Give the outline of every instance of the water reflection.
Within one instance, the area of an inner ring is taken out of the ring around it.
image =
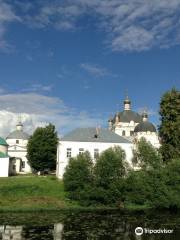
[[[63,226],[62,222],[57,224],[54,224],[54,228],[52,224],[52,226],[42,226],[32,227],[14,226],[7,225],[5,226],[0,226],[0,239],[5,240],[14,240],[37,239],[41,240],[39,239],[46,240],[44,239],[62,240]]]
[[[106,212],[102,213],[71,213],[67,214],[57,213],[49,213],[33,214],[0,214],[0,239],[5,240],[50,240],[48,239],[57,240],[67,240],[71,239],[86,240],[94,240],[98,239],[107,240],[111,239],[124,240],[153,240],[155,239],[180,240],[180,217],[178,214],[174,215],[168,214],[146,214],[142,213],[138,214],[127,214]],[[144,234],[140,236],[135,236],[134,229],[138,226],[154,229],[160,228],[173,229],[175,233],[171,234]]]

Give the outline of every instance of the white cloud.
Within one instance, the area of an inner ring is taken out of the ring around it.
[[[85,111],[81,112],[77,111],[66,106],[62,100],[56,97],[50,97],[38,94],[33,93],[29,93],[25,94],[19,93],[21,94],[5,94],[0,96],[0,119],[1,117],[0,126],[0,136],[6,137],[15,127],[19,114],[22,116],[22,120],[25,126],[25,130],[30,133],[38,126],[43,126],[49,122],[54,123],[60,135],[61,135],[77,127],[83,127],[101,125],[104,123],[103,119],[97,116],[92,116]]]
[[[53,0],[49,1],[47,0],[39,1],[35,4],[30,4],[27,0],[27,3],[20,1],[9,1],[9,4],[5,3],[5,0],[0,0],[0,47],[3,48],[7,47],[7,43],[4,38],[4,35],[6,31],[6,24],[15,21],[19,21],[32,27],[41,28],[51,28],[53,27],[58,30],[75,30],[76,28],[81,29],[80,18],[87,15],[96,18],[97,28],[103,29],[107,34],[108,43],[113,51],[141,51],[150,49],[155,47],[166,48],[175,45],[180,44],[180,0],[153,0],[149,1],[141,0],[78,0],[65,0],[59,1]],[[18,10],[20,17],[15,14],[14,4]]]
[[[66,1],[42,1],[43,5],[40,5],[33,16],[26,11],[26,15],[24,17],[25,21],[32,26],[43,28],[52,26],[57,29],[64,30],[70,30],[74,29],[78,26],[79,27],[78,21],[81,16],[90,15],[97,18],[97,26],[105,30],[107,33],[109,45],[114,51],[140,51],[149,49],[155,47],[169,47],[180,43],[180,0],[153,0],[149,1],[141,0],[94,0],[68,0]],[[39,5],[35,5],[34,8],[36,7]]]
[[[96,77],[102,77],[108,75],[109,75],[108,70],[104,68],[97,65],[92,64],[88,63],[82,63],[81,62],[80,67],[92,75]]]
[[[7,26],[8,23],[16,21],[20,21],[20,17],[16,16],[12,9],[10,5],[1,0],[0,1],[0,49],[3,50],[9,50],[7,49],[11,47],[10,46],[7,42],[4,37],[5,37],[6,30]]]
[[[21,92],[50,92],[52,90],[53,86],[54,85],[49,85],[35,84],[30,84],[32,85],[28,87],[21,90]]]

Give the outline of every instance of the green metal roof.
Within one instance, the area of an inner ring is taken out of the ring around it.
[[[98,135],[96,128],[77,128],[62,138],[61,141],[66,141],[85,142],[97,142],[116,143],[131,143],[130,141],[126,139],[107,129],[101,129],[103,128],[98,129]]]
[[[8,156],[6,153],[0,152],[0,158],[7,158]]]
[[[0,137],[0,145],[8,146],[8,145],[5,139],[4,139]]]

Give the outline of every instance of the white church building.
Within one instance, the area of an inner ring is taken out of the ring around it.
[[[28,163],[27,156],[27,145],[29,137],[27,133],[23,131],[23,125],[20,121],[16,126],[16,130],[15,130],[8,135],[6,139],[0,138],[0,177],[7,177],[11,175],[22,174],[30,173],[31,169]]]
[[[30,173],[31,171],[30,165],[28,164],[27,155],[27,145],[29,137],[29,136],[23,129],[23,125],[21,121],[20,120],[16,126],[16,129],[9,134],[6,139],[8,146],[8,154],[10,158],[10,162],[9,173],[11,175],[19,174],[23,174]]]
[[[111,147],[119,146],[125,151],[126,155],[126,160],[131,167],[132,165],[133,149],[136,149],[136,144],[142,137],[151,143],[154,147],[159,148],[160,145],[158,135],[156,129],[154,125],[148,121],[148,114],[144,111],[142,115],[138,113],[131,110],[131,102],[127,96],[124,102],[124,110],[116,113],[114,117],[108,120],[109,125],[108,129],[86,128],[80,128],[76,129],[65,136],[59,141],[57,152],[57,161],[56,176],[61,179],[63,176],[66,167],[71,157],[75,157],[85,151],[89,151],[93,160],[96,161],[96,156],[105,150]]]
[[[120,112],[117,112],[114,117],[109,119],[108,121],[109,125],[109,130],[110,130],[115,133],[128,139],[133,142],[135,142],[139,141],[142,137],[144,138],[151,143],[154,147],[159,148],[160,144],[158,134],[156,128],[152,123],[148,121],[148,114],[145,110],[142,114],[140,114],[131,110],[131,102],[129,98],[128,99],[128,95],[124,101],[124,110]]]
[[[107,129],[87,128],[78,128],[76,129],[65,136],[59,141],[57,152],[57,161],[56,176],[61,179],[63,176],[66,167],[71,157],[74,157],[86,151],[89,151],[91,156],[94,161],[96,161],[96,157],[102,152],[110,147],[119,146],[125,151],[126,155],[126,159],[131,165],[132,153],[133,143],[123,137],[120,136],[115,133],[114,133]]]

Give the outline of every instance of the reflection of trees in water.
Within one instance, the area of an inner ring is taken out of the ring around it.
[[[114,239],[135,240],[134,231],[133,226],[127,222],[126,218],[109,214],[90,214],[86,213],[88,214],[83,214],[77,215],[73,214],[71,215],[65,219],[64,224],[63,239],[77,239],[81,240],[82,239],[101,239],[105,240]]]
[[[117,213],[95,212],[97,213],[77,213],[73,213],[64,215],[63,219],[61,214],[61,223],[56,223],[58,213],[54,215],[54,219],[52,216],[48,219],[46,214],[44,221],[38,222],[38,215],[36,221],[36,225],[32,224],[29,222],[22,221],[23,226],[12,226],[8,225],[0,226],[0,240],[38,240],[50,240],[48,239],[57,240],[68,240],[72,239],[83,240],[94,240],[99,239],[105,240],[109,239],[130,240],[162,240],[167,239],[179,240],[180,236],[178,232],[172,236],[173,235],[162,235],[164,234],[149,235],[135,236],[134,229],[138,226],[145,227],[153,229],[162,228],[168,228],[173,229],[176,225],[176,216],[168,218],[168,215],[165,215],[158,218],[158,215],[147,216],[142,214],[133,214],[129,215]],[[42,216],[40,218],[42,221]]]

